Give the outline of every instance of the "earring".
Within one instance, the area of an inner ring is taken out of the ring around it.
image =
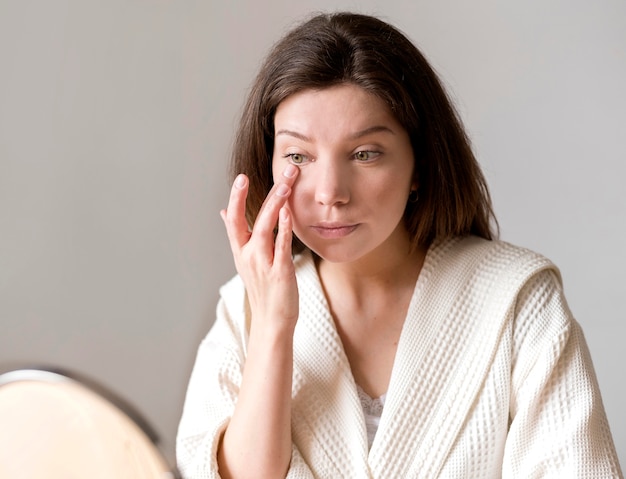
[[[417,203],[419,197],[417,189],[412,189],[408,197],[408,202],[411,203]]]

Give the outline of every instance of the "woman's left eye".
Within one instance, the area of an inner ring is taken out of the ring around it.
[[[362,150],[364,151],[359,151],[354,154],[353,157],[355,160],[362,161],[366,161],[371,160],[375,158],[380,155],[380,153],[375,151]]]

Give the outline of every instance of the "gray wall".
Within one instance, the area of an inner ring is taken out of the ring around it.
[[[626,256],[622,247],[626,228],[624,191],[626,120],[626,2],[616,0],[478,1],[305,1],[299,2],[123,0],[0,0],[0,367],[38,362],[66,367],[93,376],[133,401],[163,434],[168,455],[173,457],[173,440],[188,377],[198,343],[212,323],[218,288],[234,271],[218,211],[226,202],[226,164],[234,123],[255,70],[271,42],[310,9],[352,9],[380,15],[400,27],[419,44],[441,74],[456,99],[489,180],[504,239],[532,248],[552,258],[561,267],[570,303],[587,335],[621,461],[626,463],[626,387],[623,348]]]

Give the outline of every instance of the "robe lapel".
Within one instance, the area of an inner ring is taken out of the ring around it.
[[[308,464],[315,464],[316,477],[351,477],[366,478],[370,476],[367,460],[367,441],[363,413],[350,367],[332,317],[313,261],[309,253],[299,257],[296,264],[299,290],[306,293],[300,293],[300,314],[294,336],[294,369],[292,399],[292,432],[294,441]]]
[[[479,392],[498,344],[502,329],[523,279],[550,265],[547,260],[501,242],[489,242],[474,238],[445,240],[431,247],[417,283],[399,343],[383,415],[369,458],[373,477],[433,478],[437,476]]]

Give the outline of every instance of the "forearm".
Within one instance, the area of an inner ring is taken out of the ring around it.
[[[220,475],[224,478],[274,478],[285,477],[291,457],[291,397],[293,358],[293,331],[288,328],[269,330],[253,326],[250,335],[248,352],[240,390],[234,412],[218,450],[218,460]]]

